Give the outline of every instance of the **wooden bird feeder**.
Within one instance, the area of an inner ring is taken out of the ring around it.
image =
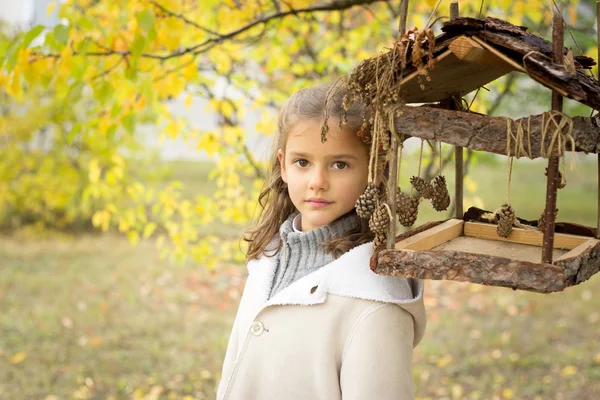
[[[556,197],[560,148],[550,146],[552,138],[543,132],[549,113],[514,120],[506,117],[493,117],[456,109],[449,99],[458,98],[513,71],[524,73],[553,92],[552,110],[572,124],[571,134],[573,141],[566,144],[566,150],[599,154],[600,150],[600,120],[598,116],[569,118],[562,113],[562,97],[574,100],[600,111],[600,84],[588,71],[596,62],[585,56],[573,57],[563,46],[563,18],[555,13],[552,43],[530,33],[525,29],[494,18],[476,19],[458,17],[457,4],[452,4],[451,20],[442,27],[443,34],[435,38],[433,53],[435,65],[424,79],[416,66],[408,62],[402,73],[402,100],[407,104],[393,122],[396,131],[407,137],[415,137],[450,144],[456,146],[456,218],[438,222],[430,222],[395,238],[395,223],[390,227],[387,246],[375,251],[370,264],[374,272],[384,275],[437,280],[453,280],[546,293],[559,291],[587,280],[600,270],[600,242],[597,238],[598,229],[575,224],[555,222]],[[462,213],[462,148],[499,154],[509,157],[549,158],[544,232],[531,228],[538,222],[518,219],[520,227],[514,227],[507,237],[498,236],[492,213],[472,208]],[[507,151],[507,134],[517,135],[526,123],[529,145],[524,154],[512,145]],[[391,161],[388,176],[396,182],[396,164]],[[390,154],[389,159],[396,160],[397,154]],[[428,103],[417,107],[409,103]],[[397,148],[391,146],[389,152],[398,152]],[[395,205],[391,212],[396,216]]]

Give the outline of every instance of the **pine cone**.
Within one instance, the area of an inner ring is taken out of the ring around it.
[[[433,193],[431,199],[433,207],[437,211],[443,211],[447,209],[450,204],[450,198],[446,183],[445,176],[439,175],[434,177],[431,183]]]
[[[409,179],[414,188],[416,189],[420,196],[426,199],[431,199],[433,194],[433,188],[431,184],[420,177],[414,176]]]
[[[389,224],[389,216],[387,208],[385,203],[381,203],[375,210],[372,214],[369,223],[369,227],[372,233],[376,235],[385,235],[387,231]]]
[[[496,212],[497,229],[496,229],[498,236],[506,238],[510,234],[512,230],[512,226],[516,219],[516,215],[511,205],[506,203]]]
[[[376,234],[374,240],[374,249],[378,249],[378,248],[386,245],[386,235],[382,234]]]
[[[396,213],[398,217],[400,224],[406,227],[412,226],[416,221],[418,214],[418,208],[420,197],[418,196],[412,198],[401,192],[399,187],[396,196]]]
[[[378,194],[377,188],[372,184],[368,184],[363,194],[360,195],[355,204],[356,212],[359,217],[363,219],[369,219],[374,211],[376,206],[376,202]]]
[[[537,228],[540,232],[544,232],[545,226],[545,211],[544,211],[538,220]],[[558,209],[555,210],[555,216],[558,212]]]

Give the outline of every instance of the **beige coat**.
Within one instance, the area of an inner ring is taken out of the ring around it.
[[[423,336],[426,321],[423,300],[423,281],[379,276],[368,268],[373,243],[367,243],[351,250],[329,264],[295,282],[267,301],[276,267],[276,258],[263,257],[248,263],[249,275],[234,324],[225,359],[217,399],[270,399],[285,400],[414,399],[411,368],[413,347],[417,345]]]

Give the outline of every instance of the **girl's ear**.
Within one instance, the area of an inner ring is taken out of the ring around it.
[[[282,179],[286,184],[287,182],[287,175],[285,163],[285,156],[281,148],[277,152],[277,157],[279,161],[281,169],[281,173]]]

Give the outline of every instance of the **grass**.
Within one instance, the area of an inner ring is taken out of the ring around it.
[[[214,274],[199,264],[174,265],[160,260],[152,242],[144,242],[132,248],[124,238],[112,234],[71,237],[50,236],[42,241],[17,234],[0,238],[0,399],[214,399],[224,351],[246,275],[244,265],[221,266]],[[589,281],[561,293],[546,295],[446,281],[426,281],[428,327],[425,337],[415,351],[414,374],[418,399],[600,399],[600,276],[595,276]],[[559,220],[595,225],[596,215],[596,164],[580,161],[575,172],[568,174],[568,187],[559,193]],[[535,219],[543,208],[544,186],[543,164],[517,161],[513,173],[511,200],[519,216]],[[478,200],[487,209],[496,209],[506,198],[506,166],[502,161],[496,165],[479,164],[472,169],[472,180],[478,184],[477,192],[466,195],[466,202]],[[205,179],[210,164],[181,162],[173,164],[173,177],[185,181],[189,196],[210,193],[215,187]],[[420,207],[420,220],[446,218],[425,204]],[[405,157],[404,175],[416,170],[416,157]]]
[[[33,242],[4,238],[0,243],[0,302],[2,309],[0,316],[0,399],[39,399],[51,394],[59,398],[128,398],[161,390],[165,396],[174,392],[177,399],[187,395],[200,399],[213,398],[222,356],[236,303],[241,293],[243,280],[241,267],[223,268],[215,275],[198,265],[176,266],[159,260],[153,244],[146,242],[133,249],[124,238],[112,235],[87,236],[74,239]]]

